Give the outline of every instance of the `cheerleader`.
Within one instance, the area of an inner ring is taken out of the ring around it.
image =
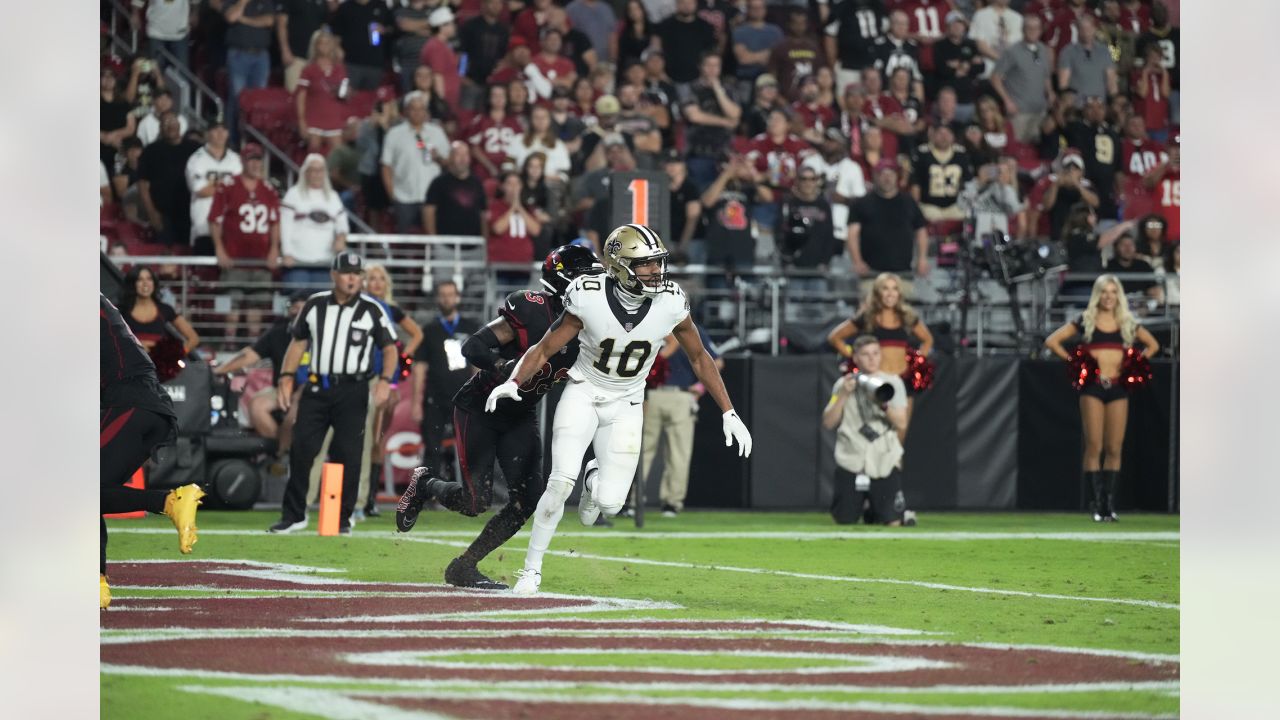
[[[908,393],[907,418],[909,423],[915,396],[931,384],[933,367],[926,359],[932,351],[934,340],[928,328],[902,298],[900,280],[896,274],[885,272],[875,278],[871,291],[858,314],[836,326],[828,335],[828,342],[842,357],[851,360],[854,353],[849,339],[861,334],[873,335],[879,342],[882,354],[881,371],[902,377]],[[919,351],[910,346],[913,340],[919,343]]]
[[[1129,392],[1151,377],[1147,361],[1160,347],[1151,333],[1137,323],[1131,312],[1120,281],[1114,275],[1104,274],[1094,282],[1090,299],[1084,314],[1062,326],[1046,339],[1045,346],[1055,355],[1073,364],[1074,383],[1080,394],[1079,401],[1083,433],[1083,471],[1087,485],[1093,490],[1094,522],[1115,521],[1114,500],[1127,421]],[[1074,358],[1063,346],[1063,342],[1079,334],[1083,336],[1083,342],[1077,346]]]

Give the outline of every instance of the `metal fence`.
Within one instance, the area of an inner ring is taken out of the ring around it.
[[[693,264],[671,267],[671,274],[692,298],[696,319],[724,349],[773,354],[825,351],[825,334],[837,323],[855,313],[871,282],[840,271],[800,271],[764,264],[727,273],[724,268]],[[1047,334],[1085,308],[1088,296],[1063,293],[1062,288],[1091,283],[1094,277],[1053,270],[1011,286],[983,276],[966,283],[955,268],[935,268],[927,279],[903,276],[905,293],[926,324],[933,329],[940,349],[965,354],[1037,354]],[[462,312],[476,318],[490,318],[508,292],[540,286],[538,264],[489,263],[485,259],[485,240],[479,237],[349,234],[347,246],[387,269],[400,307],[423,323],[434,315],[433,287],[444,280],[456,282],[462,292]],[[215,258],[116,255],[111,258],[123,269],[142,263],[157,272],[168,296],[201,335],[205,349],[228,349],[250,342],[265,325],[286,311],[289,296],[296,291],[324,289],[277,281],[231,286],[221,281]],[[1178,354],[1178,306],[1172,302],[1152,303],[1141,293],[1129,293],[1131,305],[1147,327],[1160,335],[1168,353]],[[1152,282],[1171,298],[1176,276],[1157,274],[1123,274],[1120,281]],[[235,314],[241,316],[235,337],[229,334]],[[243,267],[267,267],[260,261]]]

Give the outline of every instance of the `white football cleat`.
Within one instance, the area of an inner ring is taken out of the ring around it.
[[[541,576],[539,571],[522,568],[516,572],[517,581],[511,591],[513,595],[522,596],[532,596],[537,594],[540,586]]]
[[[594,486],[599,476],[599,464],[597,459],[593,459],[587,464],[583,484],[583,489],[579,500],[578,511],[581,524],[588,527],[593,526],[600,515],[601,509],[594,497]]]

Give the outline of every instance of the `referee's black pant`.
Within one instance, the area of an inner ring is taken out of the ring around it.
[[[349,527],[358,492],[366,416],[369,399],[369,384],[365,381],[352,381],[325,388],[317,384],[308,384],[301,393],[290,456],[290,475],[282,506],[282,520],[293,523],[303,520],[306,515],[306,497],[311,469],[329,428],[333,427],[333,436],[329,449],[329,460],[343,465],[342,509],[340,523],[341,528]]]

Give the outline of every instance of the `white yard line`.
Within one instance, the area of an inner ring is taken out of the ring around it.
[[[445,688],[486,690],[501,687],[505,692],[601,689],[647,693],[660,690],[675,692],[724,692],[861,694],[1067,694],[1109,692],[1137,692],[1178,693],[1179,681],[1104,682],[1013,685],[860,686],[798,683],[736,683],[625,681],[540,679],[535,681],[505,680],[378,678],[325,675],[259,674],[204,670],[103,664],[102,674],[155,677],[197,677],[205,679],[249,681],[272,685],[293,684],[315,685],[356,683],[363,687],[375,685],[423,690]]]
[[[857,541],[914,540],[949,541],[1000,540],[1042,540],[1100,542],[1180,542],[1180,533],[1175,531],[1062,532],[981,532],[956,531],[868,530],[860,532],[825,531],[805,532],[777,531],[680,531],[666,532],[644,531],[618,531],[602,529],[591,531],[557,531],[556,538],[687,540],[759,540],[818,541],[842,540]],[[474,538],[474,531],[415,531],[413,537],[434,538]],[[402,539],[412,537],[388,529],[361,529],[358,525],[350,537],[393,537]],[[159,528],[130,528],[111,525],[110,533],[157,534],[172,535],[174,530]],[[224,529],[200,530],[200,535],[235,535],[269,537],[264,531]],[[528,531],[521,531],[516,538],[528,538]],[[304,530],[299,536],[313,536]]]
[[[613,705],[620,704],[675,707],[686,706],[712,710],[817,711],[873,712],[921,716],[960,715],[991,717],[1037,717],[1067,720],[1118,719],[1152,720],[1176,717],[1149,713],[1121,713],[1102,711],[1072,711],[1009,707],[982,707],[921,705],[864,701],[840,702],[805,700],[774,700],[650,697],[637,694],[596,695],[576,697],[543,697],[514,699],[509,692],[501,689],[473,693],[438,690],[425,691],[379,692],[290,688],[246,687],[222,687],[185,685],[180,688],[186,692],[218,695],[239,700],[254,701],[318,715],[329,720],[400,720],[441,717],[427,711],[407,711],[380,703],[366,703],[355,698],[446,699],[450,700],[516,702],[565,705]]]
[[[1178,604],[1148,600],[1121,598],[1108,598],[1044,593],[996,588],[967,586],[890,578],[866,578],[805,573],[770,569],[656,560],[632,557],[617,557],[572,551],[558,551],[548,550],[548,555],[640,565],[721,571],[763,575],[773,575],[813,580],[859,584],[886,584],[919,587],[928,589],[1044,599],[1117,604],[1162,609],[1181,610]],[[467,547],[467,543],[406,536],[403,540],[456,547]]]

